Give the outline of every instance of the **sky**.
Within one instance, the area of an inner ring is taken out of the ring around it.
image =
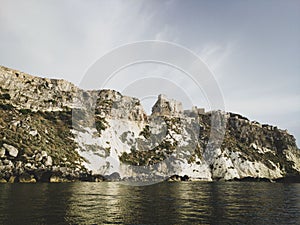
[[[212,1],[190,0],[185,1],[175,0],[151,0],[141,1],[137,0],[85,1],[72,0],[32,1],[0,0],[0,64],[12,68],[34,75],[53,78],[62,78],[79,85],[89,68],[100,58],[113,49],[126,44],[146,40],[153,40],[171,42],[189,49],[202,59],[212,72],[223,96],[226,110],[242,114],[252,120],[275,125],[282,129],[286,129],[296,137],[299,147],[300,139],[300,21],[300,0],[277,1],[243,0]],[[148,64],[129,66],[118,73],[108,87],[117,89],[125,94],[131,94],[142,99],[148,113],[157,95],[162,92],[173,98],[181,100],[186,108],[194,104],[209,109],[209,104],[205,98],[205,93],[194,94],[192,84],[185,85],[184,74],[171,66]],[[133,82],[121,82],[130,75]],[[152,80],[146,80],[146,76],[153,76]],[[142,89],[152,89],[148,94]],[[159,89],[155,84],[160,83]]]

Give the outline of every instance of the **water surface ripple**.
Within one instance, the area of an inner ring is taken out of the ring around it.
[[[300,224],[300,184],[229,182],[202,183],[202,182],[161,183],[149,186],[133,187],[111,182],[101,183],[69,183],[53,184],[49,183],[27,184],[0,184],[0,224],[100,224]]]

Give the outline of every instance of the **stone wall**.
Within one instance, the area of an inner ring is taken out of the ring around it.
[[[160,94],[157,101],[153,107],[152,110],[152,115],[161,116],[171,116],[178,117],[182,116],[183,112],[183,110],[182,103],[178,101],[172,99],[168,99],[165,95]]]

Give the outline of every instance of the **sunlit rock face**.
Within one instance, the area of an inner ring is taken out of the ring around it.
[[[32,180],[32,171],[42,170],[55,171],[52,180],[61,180],[78,176],[89,171],[106,176],[119,174],[120,179],[126,180],[135,179],[164,179],[172,176],[180,180],[215,180],[229,180],[246,178],[250,177],[255,178],[277,179],[286,176],[299,175],[300,167],[300,153],[295,143],[295,138],[286,131],[270,125],[263,125],[236,114],[217,111],[209,112],[194,107],[190,110],[183,110],[181,103],[160,94],[153,107],[151,116],[146,114],[138,98],[124,96],[115,90],[104,90],[96,91],[82,90],[67,81],[41,78],[0,66],[0,98],[1,112],[0,123],[1,128],[0,137],[0,178],[9,181],[10,177],[28,177]],[[223,132],[218,129],[223,126],[227,128]],[[33,179],[38,181],[39,177],[35,175]]]

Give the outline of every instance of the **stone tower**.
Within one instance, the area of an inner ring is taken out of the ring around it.
[[[157,101],[152,108],[152,115],[161,116],[173,116],[178,117],[182,116],[183,112],[183,107],[181,102],[171,99],[169,99],[165,96],[161,94],[160,94]]]

